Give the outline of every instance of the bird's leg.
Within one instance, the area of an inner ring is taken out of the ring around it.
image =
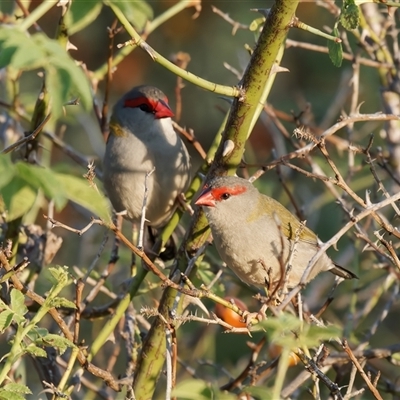
[[[242,319],[245,323],[248,328],[249,328],[254,325],[254,321],[255,322],[257,323],[262,321],[267,318],[266,313],[267,308],[268,310],[268,306],[267,302],[264,302],[262,306],[258,312],[251,312],[247,311],[247,310],[243,312]]]

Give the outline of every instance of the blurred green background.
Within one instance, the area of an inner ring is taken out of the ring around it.
[[[232,36],[232,26],[213,12],[211,6],[217,7],[236,21],[247,25],[260,16],[254,9],[265,9],[272,5],[273,1],[203,1],[201,13],[193,20],[194,8],[188,8],[164,24],[148,37],[147,44],[166,57],[181,51],[189,53],[191,58],[188,70],[205,79],[224,85],[237,85],[238,78],[224,67],[225,62],[242,73],[250,58],[244,44],[254,47],[255,39],[254,33],[240,29]],[[309,110],[304,118],[313,125],[321,124],[339,92],[344,91],[342,108],[348,109],[350,92],[345,90],[351,73],[351,63],[345,60],[341,68],[333,67],[328,55],[297,48],[288,48],[281,65],[289,70],[278,74],[268,101],[273,107],[286,113],[298,115],[309,106]],[[261,337],[259,333],[250,338],[245,335],[225,335],[219,327],[196,323],[186,323],[179,332],[179,352],[187,363],[197,369],[199,359],[211,359],[218,367],[202,366],[200,375],[212,379],[221,376],[220,385],[228,379],[222,373],[222,366],[235,375],[248,361],[247,340],[255,341]],[[293,171],[282,169],[284,180],[307,219],[307,224],[325,241],[335,234],[345,221],[342,211],[321,181],[313,181]],[[195,135],[207,151],[229,108],[229,102],[219,96],[186,82],[182,94],[183,109],[180,124],[194,130]],[[142,50],[136,49],[116,68],[111,85],[110,106],[120,96],[134,86],[145,83],[160,87],[167,95],[173,110],[175,106],[174,89],[176,85],[176,76],[156,63]],[[57,122],[56,131],[64,130],[63,139],[80,152],[93,156],[99,170],[104,149],[103,139],[94,113],[83,112],[79,107],[70,107],[67,114]],[[70,40],[78,49],[70,51],[74,58],[83,62],[91,72],[106,63],[108,48],[107,27],[111,26],[114,18],[110,8],[104,7],[98,18],[84,30],[72,36]],[[53,262],[85,269],[93,260],[105,232],[104,228],[94,227],[81,237],[60,229],[55,232],[64,238],[64,244]],[[369,254],[356,252],[350,235],[339,242],[339,252],[329,252],[337,262],[359,274],[364,286],[381,276],[381,271],[371,271],[366,278],[359,266],[371,264]],[[245,158],[248,163],[267,163],[273,159],[271,131],[259,121],[248,143]],[[381,111],[378,72],[370,67],[361,67],[360,98],[364,102],[361,110],[366,113]],[[301,2],[297,14],[300,20],[322,30],[327,26],[332,28],[335,20],[328,11],[311,2]],[[335,322],[347,318],[353,289],[357,283],[345,282],[336,294],[337,298],[325,317]],[[23,73],[21,81],[21,102],[31,112],[42,82],[35,72]],[[306,289],[306,299],[312,311],[328,293],[334,279],[328,274],[322,274]],[[290,207],[290,203],[274,170],[265,174],[256,185],[263,191]],[[228,294],[246,298],[250,309],[258,305],[251,297],[253,290],[240,283],[228,270],[224,276]],[[390,318],[383,323],[375,337],[376,345],[389,344],[399,339],[397,318]],[[375,192],[375,185],[363,160],[356,157],[356,164],[361,168],[351,184],[362,196],[367,188]],[[56,218],[72,226],[83,227],[90,216],[69,204]],[[374,147],[383,143],[379,135],[382,124],[371,124],[356,131],[350,140],[361,146],[367,146],[370,132],[376,134]],[[58,168],[82,174],[86,171],[72,163],[60,150],[54,149],[51,162]],[[128,274],[129,252],[122,248],[119,266],[108,284],[118,286]],[[54,36],[60,11],[55,7],[38,23],[50,37]],[[289,39],[325,46],[326,40],[299,29],[291,29]],[[173,5],[174,1],[150,1],[156,17]],[[88,344],[95,337],[100,321],[93,324],[84,321],[83,326]],[[332,149],[332,155],[340,166],[347,167],[347,154]],[[157,306],[155,301],[149,302],[149,296],[140,296],[133,302],[137,309],[144,305]],[[94,359],[97,364],[105,364],[113,345],[107,343],[107,350]],[[192,158],[193,174],[201,164],[200,156],[188,145]],[[104,93],[104,81],[100,81],[96,96],[98,104],[102,104]],[[102,264],[108,261],[112,242],[111,237],[101,259]],[[6,11],[13,7],[12,0],[0,3],[1,10]],[[115,44],[122,43],[130,38],[122,32],[116,38]],[[322,158],[316,157],[321,167],[330,175],[330,170]],[[327,126],[331,125],[340,114],[341,108],[329,119]],[[283,123],[291,134],[295,126],[289,123]],[[286,153],[294,149],[288,142],[284,142]],[[1,98],[6,100],[6,90],[1,86]],[[121,359],[120,369],[122,374],[125,365]],[[157,279],[149,276],[148,281],[156,283]],[[41,2],[32,2],[31,10]],[[338,136],[348,137],[344,130]],[[101,296],[96,300],[99,304],[104,300]],[[161,297],[158,290],[153,299]],[[362,324],[368,329],[368,320]],[[212,310],[213,304],[205,302]],[[361,334],[363,325],[356,334]],[[39,224],[45,221],[39,217]]]

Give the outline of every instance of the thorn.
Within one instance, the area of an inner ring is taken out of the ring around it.
[[[230,140],[226,140],[224,144],[223,155],[222,153],[223,157],[229,156],[227,155],[231,154],[235,147],[235,145],[233,141],[229,139]]]

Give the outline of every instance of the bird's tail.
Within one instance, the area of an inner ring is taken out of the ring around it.
[[[335,265],[335,266],[329,270],[332,273],[336,275],[345,279],[358,279],[357,275],[356,275],[350,271],[336,264]]]

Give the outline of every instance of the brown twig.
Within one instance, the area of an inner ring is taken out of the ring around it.
[[[61,227],[67,230],[75,233],[81,236],[83,234],[89,230],[94,224],[107,226],[133,253],[142,259],[151,272],[157,276],[163,283],[163,286],[169,286],[174,289],[175,289],[184,294],[196,297],[208,296],[205,292],[197,289],[189,290],[186,289],[180,285],[175,283],[159,270],[146,254],[145,252],[139,249],[128,240],[122,233],[112,222],[105,224],[103,220],[92,218],[91,220],[85,227],[80,230],[69,226],[46,216],[43,217],[47,219],[52,223],[53,227]]]
[[[188,140],[188,142],[192,144],[203,160],[205,160],[207,155],[202,146],[195,136],[193,130],[189,129],[189,131],[182,127],[174,121],[172,121],[173,128],[177,131],[184,137]]]
[[[238,29],[242,29],[247,30],[249,29],[249,26],[238,22],[232,19],[229,15],[230,14],[225,13],[216,7],[212,5],[211,7],[213,12],[221,17],[230,24],[232,25],[232,35],[235,35]]]
[[[254,366],[261,351],[266,342],[266,338],[264,335],[259,342],[255,344],[253,343],[248,343],[248,345],[252,351],[249,360],[247,364],[239,375],[234,379],[222,386],[220,389],[230,391],[240,386],[243,380],[248,377],[251,371]],[[276,363],[269,366],[272,368],[278,363]]]
[[[330,53],[327,47],[298,41],[290,39],[286,39],[286,48],[295,47],[322,53],[326,54]],[[360,57],[359,60],[360,65],[368,66],[374,68],[394,68],[394,66],[390,64],[386,63],[379,62],[366,58]],[[347,53],[343,53],[343,58],[350,61],[353,61],[354,57],[352,54]]]
[[[383,399],[376,388],[372,383],[363,369],[357,359],[348,345],[347,339],[343,339],[342,344],[344,350],[348,355],[355,366],[366,383],[371,392],[377,400],[383,400]]]
[[[50,112],[44,119],[35,129],[32,133],[19,140],[0,152],[0,154],[6,154],[17,148],[22,145],[35,139],[38,134],[43,130],[43,128],[49,120],[51,116]]]
[[[104,141],[106,141],[109,133],[109,129],[107,121],[108,115],[108,109],[109,95],[110,87],[113,75],[113,69],[112,65],[113,61],[114,45],[114,41],[115,37],[120,31],[123,27],[119,27],[117,30],[118,19],[115,18],[110,28],[108,28],[109,40],[108,50],[107,67],[107,73],[105,79],[105,87],[103,103],[101,114],[100,126]]]
[[[74,337],[74,339],[73,343],[77,345],[78,345],[79,337],[80,324],[81,314],[81,306],[82,294],[84,287],[84,282],[80,279],[78,279],[76,283],[76,291],[75,289],[76,297],[75,304],[76,308],[75,313]]]
[[[306,282],[311,269],[322,254],[325,253],[328,248],[334,244],[351,228],[365,217],[374,213],[380,209],[387,206],[394,201],[400,200],[400,193],[397,193],[390,198],[384,200],[379,203],[370,206],[365,209],[356,216],[344,226],[327,242],[320,247],[318,251],[313,257],[310,261],[306,269],[303,274],[300,284],[295,287],[288,295],[278,308],[279,312],[283,310],[297,294],[301,290],[303,286],[303,282]]]
[[[182,113],[182,100],[181,91],[184,87],[183,78],[177,75],[175,90],[176,107],[175,112],[175,121],[178,122],[180,121]],[[191,59],[189,54],[184,52],[179,52],[171,56],[171,61],[179,67],[184,70],[186,70],[189,63]]]
[[[30,13],[23,3],[23,1],[21,0],[16,0],[16,2],[18,6],[21,10],[25,17],[27,17],[31,14]],[[35,20],[32,25],[35,29],[38,32],[42,32],[42,30],[37,22]]]

